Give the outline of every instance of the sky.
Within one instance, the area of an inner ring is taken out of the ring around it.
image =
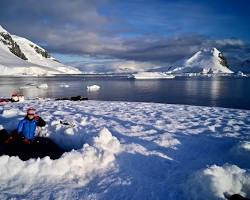
[[[0,15],[0,24],[11,33],[25,37],[39,44],[45,48],[61,61],[65,63],[96,63],[97,60],[119,60],[141,62],[149,62],[164,66],[174,63],[181,59],[186,58],[203,48],[214,47],[219,49],[224,53],[232,58],[238,58],[245,59],[250,58],[250,48],[249,44],[250,40],[250,4],[249,0],[195,0],[113,0],[45,0],[41,1],[33,0],[1,0]]]

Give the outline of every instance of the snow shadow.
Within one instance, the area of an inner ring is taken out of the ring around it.
[[[211,166],[222,166],[222,170],[225,169],[225,172],[222,171],[221,177],[218,177],[222,184],[227,185],[224,181],[228,180],[227,176],[231,177],[232,170],[236,170],[234,166],[231,171],[231,164],[242,168],[250,168],[249,156],[242,160],[238,156],[234,149],[239,145],[239,141],[235,138],[227,137],[223,138],[211,136],[206,131],[199,135],[184,135],[176,132],[176,137],[181,143],[177,149],[158,147],[157,151],[158,150],[172,158],[172,160],[158,154],[148,154],[140,149],[133,149],[134,151],[127,149],[132,147],[127,147],[126,151],[122,151],[116,158],[117,169],[110,171],[104,176],[98,177],[92,181],[81,191],[81,195],[87,197],[89,193],[97,193],[99,199],[153,199],[166,200],[164,199],[175,200],[183,199],[192,200],[201,200],[207,197],[212,200],[217,200],[222,197],[215,191],[219,191],[222,195],[227,192],[231,194],[237,193],[250,195],[249,190],[246,188],[250,183],[245,181],[245,186],[240,190],[227,188],[215,183],[211,184],[211,180],[202,175],[203,171],[209,170]],[[132,142],[147,146],[149,152],[157,147],[153,142],[146,142],[139,139],[121,136],[117,133],[114,133],[119,139],[124,140],[123,144]],[[236,180],[240,183],[242,182],[241,177],[235,174]],[[224,166],[226,162],[229,167]],[[134,148],[139,147],[135,144]],[[245,176],[240,174],[238,175],[243,177]],[[232,178],[232,185],[234,184]]]
[[[0,130],[0,156],[6,155],[11,156],[18,156],[21,160],[25,161],[30,159],[33,158],[42,158],[47,156],[54,160],[60,158],[65,151],[48,138],[40,137],[36,137],[33,141],[28,144],[24,143],[23,138],[18,134],[12,134],[10,139],[10,135],[6,132],[8,131],[4,130]]]

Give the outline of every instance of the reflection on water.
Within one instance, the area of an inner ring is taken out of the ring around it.
[[[159,80],[142,80],[138,81],[133,81],[134,85],[133,83],[133,88],[134,86],[136,90],[140,90],[142,92],[152,92],[160,89],[161,85],[161,81]]]
[[[198,90],[198,86],[201,86],[201,80],[200,82],[193,80],[189,80],[191,81],[187,81],[186,85],[185,83],[184,86],[185,92],[191,96],[195,96],[198,95],[199,92],[201,92],[201,90]]]
[[[117,79],[90,78],[76,77],[49,77],[47,78],[0,78],[0,96],[9,97],[14,92],[20,91],[27,97],[49,97],[51,98],[77,96],[78,95],[86,96],[90,99],[103,100],[132,101],[157,102],[162,103],[189,104],[194,105],[217,106],[250,109],[250,78],[218,77],[178,77],[172,80],[139,80]],[[90,92],[87,91],[87,85],[101,85],[100,91]],[[36,86],[47,82],[48,85],[48,89],[38,89]],[[69,85],[69,88],[62,87],[62,85]]]
[[[216,100],[220,97],[218,96],[222,93],[221,86],[222,83],[221,82],[217,80],[213,80],[211,83],[211,85],[210,92],[212,101],[211,101],[213,106],[217,106],[217,102]]]

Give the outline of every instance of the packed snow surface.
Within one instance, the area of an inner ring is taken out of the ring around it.
[[[9,103],[0,107],[0,127],[11,131],[16,127],[18,120],[22,119],[28,107],[33,107],[37,109],[39,115],[43,117],[48,125],[40,131],[44,136],[49,137],[67,151],[59,160],[52,160],[47,157],[40,159],[33,159],[26,161],[21,161],[18,157],[0,156],[0,199],[120,199],[170,199],[174,200],[193,199],[202,200],[206,199],[215,200],[224,199],[224,193],[232,194],[236,193],[250,197],[250,111],[232,109],[178,105],[146,103],[87,101],[80,102],[62,101],[55,101],[48,99],[31,100],[19,103]],[[66,121],[70,125],[64,125],[59,121]]]

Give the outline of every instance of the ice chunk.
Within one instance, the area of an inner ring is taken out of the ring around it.
[[[243,77],[247,77],[247,75],[240,71],[238,71],[236,75],[237,76]]]
[[[87,90],[90,91],[96,91],[100,90],[101,87],[98,85],[89,85],[91,86],[87,86]]]
[[[60,87],[65,88],[69,88],[69,85],[65,84],[61,84]]]
[[[41,84],[37,86],[37,88],[42,89],[47,89],[48,87],[49,86],[45,83],[46,84]]]

